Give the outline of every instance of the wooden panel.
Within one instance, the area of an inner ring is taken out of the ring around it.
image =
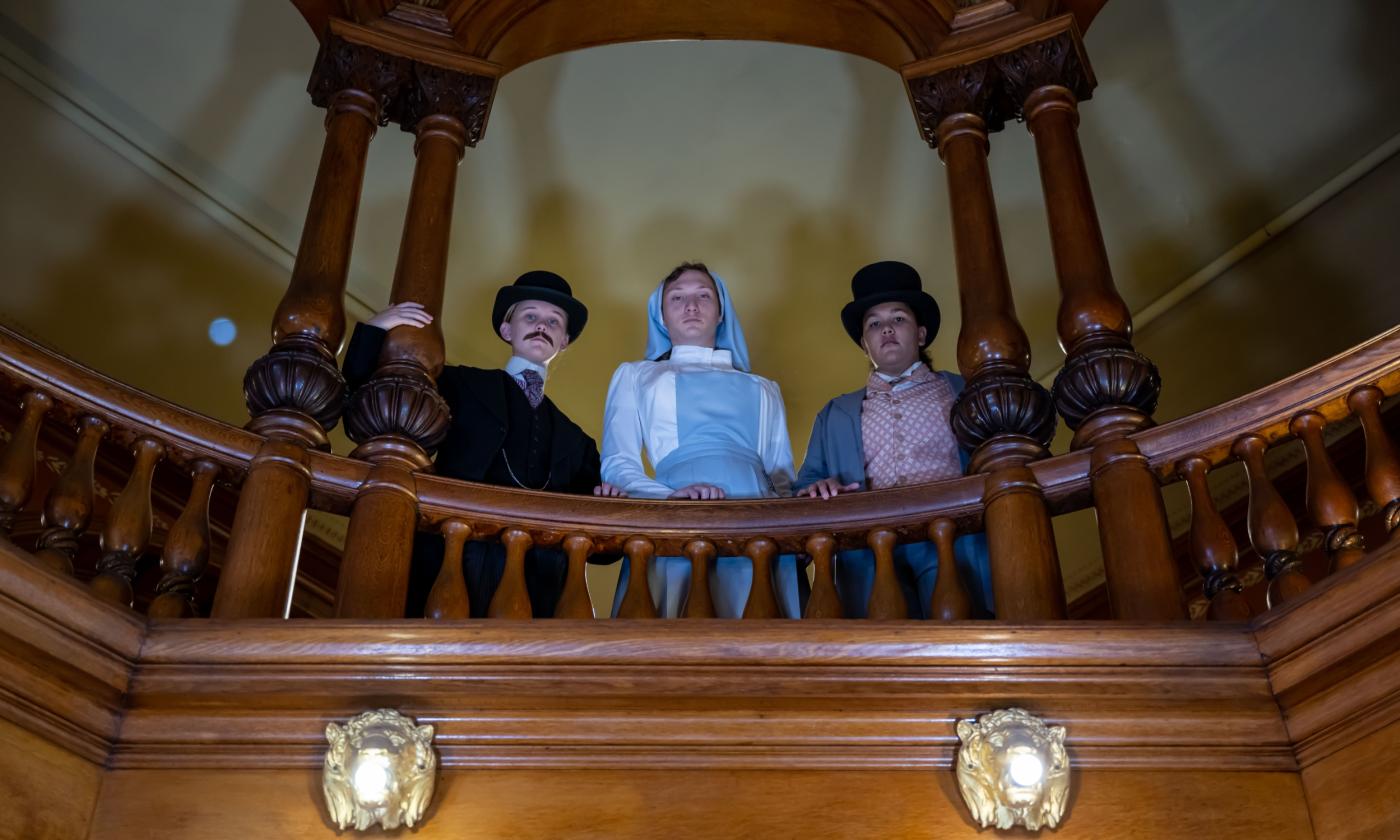
[[[956,743],[954,719],[1017,704],[1067,726],[1082,766],[1292,770],[1293,755],[1251,637],[1242,625],[1145,626],[1071,622],[1018,628],[984,622],[947,623],[900,622],[854,627],[848,622],[555,622],[154,621],[132,689],[114,767],[308,767],[318,762],[325,724],[373,706],[392,705],[438,726],[447,767],[871,767],[950,766]]]
[[[1400,541],[1392,540],[1355,565],[1330,577],[1281,608],[1256,619],[1256,637],[1301,767],[1306,766],[1400,719]]]
[[[88,836],[88,822],[97,799],[102,773],[100,767],[7,722],[0,720],[0,840],[82,840]]]
[[[1025,831],[979,833],[966,816],[951,770],[892,771],[671,771],[651,772],[518,770],[443,774],[427,819],[412,835],[423,840],[502,837],[647,838],[778,837],[923,838],[1034,837]],[[1180,839],[1186,837],[1313,838],[1297,775],[1274,773],[1076,771],[1066,820],[1052,835],[1057,840],[1088,838]],[[149,840],[228,840],[255,837],[336,837],[325,821],[318,772],[115,771],[108,777],[95,818],[93,840],[139,837]]]
[[[0,537],[0,717],[99,764],[106,759],[119,725],[121,702],[144,634],[144,622],[131,611],[96,601],[86,587],[36,566],[13,544]]]
[[[1392,724],[1303,770],[1302,781],[1318,840],[1373,839],[1400,837],[1400,762],[1395,761],[1400,749],[1400,723]]]

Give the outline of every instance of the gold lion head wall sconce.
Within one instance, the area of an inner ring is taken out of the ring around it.
[[[956,771],[960,792],[974,820],[984,828],[1008,829],[1018,825],[1030,830],[1056,827],[1062,820],[1069,793],[1069,763],[1064,741],[1066,732],[1063,726],[1047,726],[1044,721],[1019,708],[995,710],[974,720],[958,720],[956,727],[961,743],[957,756]]]
[[[360,832],[376,824],[386,831],[404,825],[411,828],[421,821],[434,792],[437,758],[432,743],[435,728],[430,725],[417,726],[415,721],[390,708],[362,712],[343,726],[333,722],[326,726],[326,737],[329,743],[323,770],[323,792],[331,820],[342,830],[350,826]]]

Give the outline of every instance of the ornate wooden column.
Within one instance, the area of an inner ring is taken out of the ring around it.
[[[393,96],[408,63],[330,35],[322,46],[308,87],[314,103],[327,109],[325,142],[291,281],[273,319],[273,348],[249,367],[243,386],[252,420],[248,428],[266,438],[250,467],[241,492],[211,615],[217,618],[280,616],[284,611],[295,571],[311,478],[306,465],[307,448],[327,448],[326,430],[335,426],[343,408],[345,385],[335,360],[346,330],[343,298],[367,152],[387,99]]]
[[[1000,129],[1004,121],[1003,97],[997,92],[995,65],[990,57],[951,66],[943,59],[906,68],[905,75],[923,135],[939,152],[947,171],[962,322],[957,351],[959,366],[968,383],[953,409],[952,426],[962,446],[975,450],[968,471],[985,474],[985,525],[990,547],[996,614],[1002,620],[1029,621],[1064,617],[1066,611],[1062,580],[1051,525],[1041,489],[1026,464],[1047,454],[1056,424],[1050,394],[1029,376],[1030,351],[1028,340],[1016,317],[999,230],[988,167],[988,131]]]
[[[1054,262],[1061,293],[1057,330],[1067,362],[1053,385],[1054,404],[1074,434],[1072,448],[1091,448],[1091,479],[1110,599],[1116,617],[1135,620],[1185,619],[1180,582],[1170,546],[1170,534],[1158,484],[1140,451],[1127,435],[1150,424],[1162,384],[1154,363],[1133,349],[1131,314],[1115,287],[1078,138],[1078,102],[1092,91],[1094,80],[1077,33],[1072,27],[997,58],[995,63],[1007,100],[1020,104],[1027,126],[1034,138],[1049,223]]]
[[[337,591],[337,616],[394,618],[403,616],[417,509],[414,472],[431,466],[430,455],[446,436],[451,415],[434,382],[445,362],[440,324],[457,168],[466,147],[479,139],[494,87],[493,77],[414,64],[413,82],[399,118],[404,127],[414,130],[416,163],[391,296],[392,303],[417,301],[435,318],[426,328],[399,327],[388,332],[374,376],[352,396],[346,419],[348,435],[360,445],[351,454],[374,464],[353,506]]]

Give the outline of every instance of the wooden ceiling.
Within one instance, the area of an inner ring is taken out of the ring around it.
[[[618,43],[673,40],[753,40],[812,46],[862,56],[894,69],[975,43],[987,34],[1000,34],[1061,14],[1071,13],[1082,32],[1108,0],[901,0],[715,0],[703,3],[681,3],[662,0],[335,0],[291,0],[319,38],[324,38],[332,19],[348,20],[419,46],[451,51],[495,65],[501,75],[536,60],[582,48]]]

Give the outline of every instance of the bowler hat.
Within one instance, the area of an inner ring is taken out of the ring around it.
[[[882,261],[865,266],[855,273],[851,282],[853,300],[844,306],[841,313],[842,323],[853,341],[860,345],[865,313],[872,307],[881,303],[894,302],[904,303],[911,308],[918,324],[928,330],[921,349],[932,342],[938,331],[941,319],[938,305],[934,298],[923,291],[919,274],[909,265],[896,261]]]
[[[570,342],[575,341],[581,333],[587,321],[588,311],[584,304],[573,296],[568,282],[556,273],[535,269],[523,274],[511,285],[505,286],[498,290],[492,312],[492,325],[498,335],[507,312],[513,306],[525,300],[538,300],[553,304],[564,310],[567,315],[567,332]]]

